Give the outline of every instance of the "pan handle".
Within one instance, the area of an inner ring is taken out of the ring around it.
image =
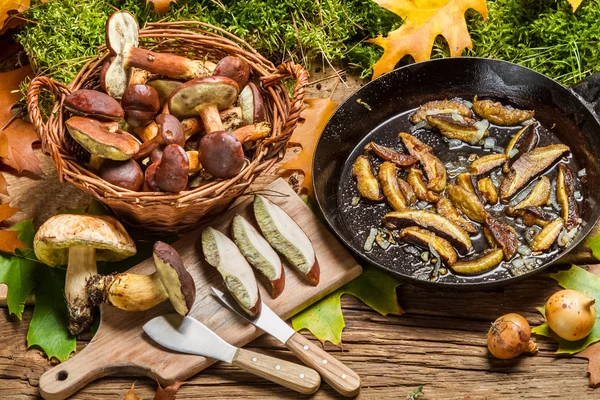
[[[600,71],[588,77],[582,81],[576,84],[571,86],[570,89],[585,100],[599,117],[600,115]]]

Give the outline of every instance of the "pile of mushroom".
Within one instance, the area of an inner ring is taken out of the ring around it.
[[[138,23],[130,13],[119,11],[109,16],[106,26],[106,44],[111,56],[105,63],[100,73],[100,87],[103,91],[83,89],[71,93],[65,100],[65,107],[72,115],[65,123],[70,136],[91,155],[87,168],[109,183],[127,190],[176,193],[194,188],[213,179],[227,179],[237,176],[247,163],[247,151],[253,149],[251,144],[270,135],[271,127],[266,118],[260,89],[250,80],[251,66],[240,57],[226,56],[216,65],[208,61],[200,61],[166,53],[155,53],[138,47]]]

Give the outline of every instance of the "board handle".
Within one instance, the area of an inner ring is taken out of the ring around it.
[[[305,394],[311,394],[317,391],[320,385],[321,380],[319,375],[315,370],[293,363],[240,348],[237,352],[231,364],[270,381],[298,392]]]
[[[302,335],[296,332],[288,340],[285,344],[291,351],[307,365],[317,370],[325,381],[339,393],[347,397],[353,397],[359,394],[361,386],[360,378],[354,371],[343,364],[321,348],[311,342]]]

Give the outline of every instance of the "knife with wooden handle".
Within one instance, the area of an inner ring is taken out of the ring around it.
[[[321,375],[323,379],[339,393],[347,397],[354,397],[359,393],[361,385],[360,377],[352,370],[304,337],[304,336],[296,332],[288,325],[263,302],[260,315],[253,319],[248,318],[244,313],[238,311],[237,307],[224,293],[213,287],[213,291],[222,303],[242,317],[277,339],[289,349],[308,366],[313,368]]]
[[[202,323],[191,317],[183,317],[177,313],[157,317],[149,321],[143,326],[143,330],[155,341],[162,346],[175,351],[212,358],[229,363],[270,381],[304,394],[312,394],[318,390],[321,380],[319,374],[314,370],[304,366],[236,347],[226,342]]]

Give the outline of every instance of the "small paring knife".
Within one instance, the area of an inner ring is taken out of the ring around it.
[[[222,292],[214,287],[212,289],[221,302],[234,312],[280,341],[308,366],[318,371],[325,381],[339,393],[347,397],[354,397],[359,393],[361,385],[360,378],[355,372],[317,346],[300,334],[296,332],[266,305],[262,303],[261,314],[252,320],[242,312],[238,311],[237,305]]]
[[[312,394],[318,390],[321,380],[319,374],[314,370],[307,367],[236,347],[228,343],[199,321],[189,316],[183,317],[177,313],[157,317],[149,321],[143,326],[143,330],[156,342],[166,348],[179,352],[203,356],[215,359],[229,363],[270,381],[304,394]]]

